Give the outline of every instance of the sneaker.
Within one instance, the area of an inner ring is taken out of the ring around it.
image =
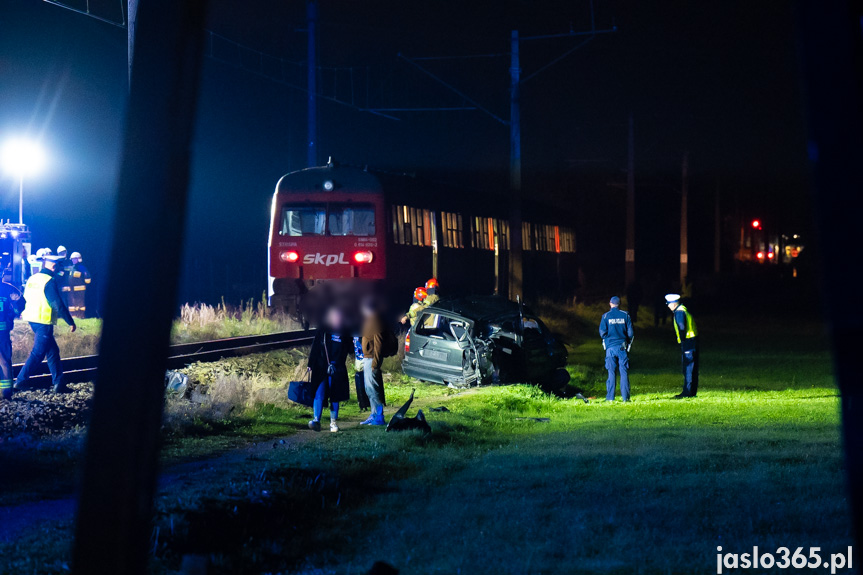
[[[320,421],[316,420],[311,420],[308,425],[311,430],[316,432],[320,432],[321,430],[321,426]]]
[[[375,420],[375,419],[374,415],[370,415],[366,420],[360,423],[360,425],[370,425],[374,424]]]
[[[337,425],[337,420],[333,419],[331,419],[330,424],[330,431],[334,433],[338,432],[339,430],[338,423]]]

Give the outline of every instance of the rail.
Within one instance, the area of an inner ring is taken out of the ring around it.
[[[174,345],[170,346],[167,369],[181,369],[192,363],[216,361],[223,358],[233,357],[310,345],[315,335],[315,330],[307,330],[238,337]],[[66,383],[77,383],[95,380],[98,363],[98,355],[62,359],[62,364]],[[42,362],[31,377],[28,387],[44,387],[50,384],[51,378],[46,362]],[[14,371],[16,376],[23,364],[14,364]]]

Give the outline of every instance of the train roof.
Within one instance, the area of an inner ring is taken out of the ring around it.
[[[276,187],[276,193],[286,192],[289,185],[291,192],[310,193],[325,193],[334,191],[356,193],[378,193],[382,191],[380,182],[375,176],[368,172],[359,168],[339,166],[332,163],[325,166],[308,168],[287,174],[280,179]],[[329,181],[331,188],[326,187]]]

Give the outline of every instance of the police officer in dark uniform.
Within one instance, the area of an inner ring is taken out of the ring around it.
[[[620,297],[614,296],[609,300],[610,311],[603,314],[599,328],[599,332],[606,354],[605,362],[608,373],[606,401],[614,401],[617,377],[616,373],[619,367],[620,375],[620,388],[622,400],[627,403],[630,399],[630,388],[628,374],[629,365],[628,352],[634,338],[633,323],[628,313],[619,309]]]
[[[681,348],[681,358],[684,381],[683,391],[673,398],[678,399],[690,397],[696,397],[698,387],[699,369],[699,352],[697,327],[692,316],[685,306],[680,303],[681,296],[677,294],[669,294],[664,297],[668,307],[672,311],[677,340]]]

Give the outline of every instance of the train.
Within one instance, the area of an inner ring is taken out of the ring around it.
[[[330,161],[327,165],[303,169],[281,177],[272,198],[268,244],[268,297],[270,306],[301,317],[304,313],[303,302],[324,285],[381,285],[400,303],[409,304],[413,289],[432,277],[438,278],[443,295],[506,294],[510,235],[507,203],[499,200],[502,195],[428,180],[414,176],[343,165]],[[527,201],[523,207],[523,297],[570,297],[579,283],[575,233],[565,212]]]

